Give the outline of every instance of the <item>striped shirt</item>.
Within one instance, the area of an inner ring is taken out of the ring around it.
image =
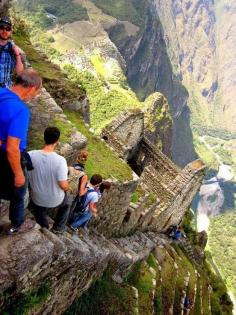
[[[12,46],[11,42],[8,42],[6,45],[2,46],[0,46],[0,87],[7,87],[7,88],[11,87],[12,82],[11,79],[11,74],[14,69],[15,69],[16,63],[15,57],[12,51]]]

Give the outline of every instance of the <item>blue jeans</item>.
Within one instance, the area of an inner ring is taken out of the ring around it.
[[[14,187],[14,174],[9,163],[7,156],[6,151],[0,149],[0,199],[10,200],[9,214],[9,218],[11,223],[14,227],[19,227],[23,224],[24,220],[24,198],[26,190],[27,183],[21,187]]]
[[[63,231],[65,229],[65,225],[67,221],[69,212],[68,199],[68,197],[66,193],[65,196],[61,204],[56,207],[52,208],[50,208],[39,206],[33,203],[33,201],[31,202],[31,206],[37,223],[42,227],[49,229],[49,225],[47,217],[49,211],[56,212],[56,217],[55,215],[53,229],[59,230]]]
[[[79,215],[71,225],[73,228],[84,227],[88,224],[89,221],[92,217],[92,215],[90,211],[88,210]]]
[[[18,188],[19,187],[14,187],[13,190],[13,196],[11,200],[10,201],[9,214],[9,218],[11,222],[11,224],[15,227],[19,227],[23,224],[24,220],[24,198],[26,190],[26,185],[23,186]]]

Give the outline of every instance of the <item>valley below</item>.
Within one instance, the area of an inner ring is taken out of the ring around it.
[[[205,179],[194,201],[192,206],[196,214],[196,218],[198,231],[204,230],[208,232],[208,249],[211,253],[212,257],[228,286],[231,291],[232,296],[236,295],[235,259],[236,239],[236,229],[235,225],[236,215],[236,180],[235,145],[235,138],[227,141],[216,137],[203,136],[199,136],[198,141],[199,154],[207,163],[211,163],[214,169],[209,169]],[[205,150],[206,155],[202,154]],[[201,144],[199,148],[199,143]]]

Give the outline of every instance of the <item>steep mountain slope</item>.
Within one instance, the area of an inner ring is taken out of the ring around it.
[[[226,129],[236,132],[236,110],[234,93],[236,84],[236,36],[235,37],[236,31],[235,21],[236,15],[236,2],[232,0],[223,1],[219,0],[216,3],[216,19],[217,23],[216,28],[217,56],[219,84],[219,88],[217,92],[216,107],[214,120],[216,125],[220,124],[221,125],[226,126]]]

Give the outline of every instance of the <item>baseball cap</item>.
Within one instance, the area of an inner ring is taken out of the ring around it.
[[[7,17],[4,17],[0,18],[0,25],[6,25],[12,27],[12,25],[11,20]]]

